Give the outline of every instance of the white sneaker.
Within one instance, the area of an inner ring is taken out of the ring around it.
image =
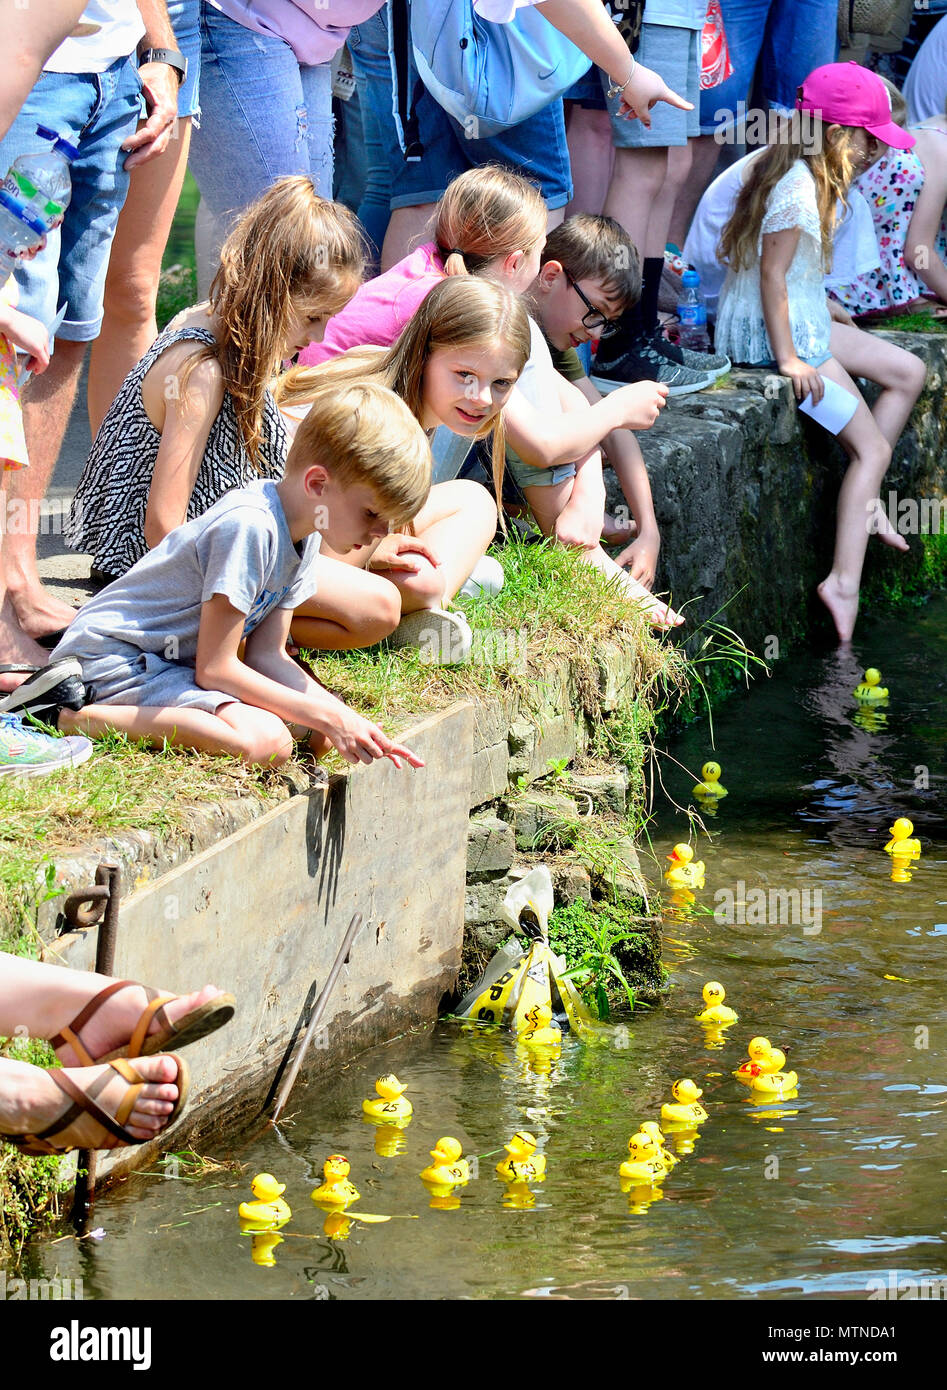
[[[476,598],[482,595],[492,596],[500,592],[505,582],[505,575],[501,564],[495,557],[485,555],[479,559],[471,574],[458,591],[458,597]]]
[[[473,643],[473,633],[465,617],[459,612],[436,608],[414,611],[405,616],[388,639],[393,648],[418,647],[422,664],[437,665],[461,664],[469,658]]]

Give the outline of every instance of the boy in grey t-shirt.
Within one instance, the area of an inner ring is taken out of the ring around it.
[[[313,730],[317,752],[333,744],[350,763],[384,757],[419,767],[423,762],[320,686],[286,653],[293,608],[315,592],[320,539],[342,554],[410,520],[424,503],[430,486],[431,460],[426,437],[407,407],[388,388],[362,383],[320,392],[296,436],[280,482],[261,481],[228,494],[202,516],[172,531],[156,548],[80,610],[55,652],[77,656],[93,701],[78,712],[58,710],[60,728],[96,735],[110,729],[211,752],[229,753],[254,764],[279,765],[292,755],[291,723]]]

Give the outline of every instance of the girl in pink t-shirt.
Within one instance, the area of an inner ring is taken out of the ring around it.
[[[547,211],[537,187],[516,173],[489,163],[455,177],[438,204],[433,237],[380,276],[362,285],[351,301],[327,323],[323,341],[311,344],[299,357],[300,365],[317,365],[353,347],[372,345],[390,347],[432,288],[448,275],[488,275],[515,293],[522,293],[535,279],[546,231]]]

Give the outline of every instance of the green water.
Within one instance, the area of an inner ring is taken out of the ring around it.
[[[947,598],[895,619],[864,623],[855,655],[801,654],[726,706],[716,719],[716,753],[729,791],[700,846],[708,883],[698,899],[712,910],[718,888],[757,888],[822,892],[821,921],[724,925],[705,914],[668,921],[665,958],[675,986],[667,1006],[638,1013],[608,1047],[588,1048],[569,1038],[549,1075],[530,1070],[507,1038],[465,1034],[447,1021],[363,1055],[326,1084],[297,1089],[290,1122],[234,1152],[245,1172],[213,1172],[195,1181],[139,1175],[98,1200],[94,1220],[102,1239],[35,1244],[22,1273],[82,1277],[86,1298],[350,1299],[421,1298],[866,1298],[868,1281],[947,1279],[944,1199],[947,1099],[942,978],[947,926],[944,782]],[[675,1077],[694,1077],[710,1114],[689,1154],[672,1170],[659,1201],[636,1209],[621,1191],[616,1171],[639,1121],[656,1117]],[[284,1181],[293,1213],[271,1268],[255,1265],[235,1212],[260,1169]],[[785,1049],[801,1080],[796,1101],[754,1110],[732,1076],[750,1036],[762,1032]],[[396,1216],[387,1225],[354,1225],[345,1240],[329,1239],[309,1194],[330,1151],[347,1154],[365,1211]],[[359,1109],[378,1075],[393,1070],[408,1084],[416,1112],[399,1155],[379,1155]],[[504,1141],[523,1126],[537,1134],[549,1168],[529,1208],[509,1209],[493,1169]],[[480,1167],[453,1210],[432,1209],[418,1175],[435,1140],[456,1135]],[[878,664],[893,695],[885,724],[860,727],[849,698],[862,664]],[[901,813],[912,818],[924,852],[910,883],[891,882],[886,829]],[[741,1020],[716,1044],[693,1019],[705,979],[721,979]],[[711,752],[705,723],[676,742],[672,756],[694,771]],[[686,835],[686,820],[666,803],[652,832],[659,855]],[[667,758],[663,775],[669,794],[686,803],[693,779]]]

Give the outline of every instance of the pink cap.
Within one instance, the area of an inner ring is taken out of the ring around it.
[[[809,74],[797,92],[796,109],[814,111],[824,122],[863,128],[885,144],[904,150],[910,150],[916,142],[915,137],[892,120],[890,93],[878,75],[854,61],[822,65]]]

